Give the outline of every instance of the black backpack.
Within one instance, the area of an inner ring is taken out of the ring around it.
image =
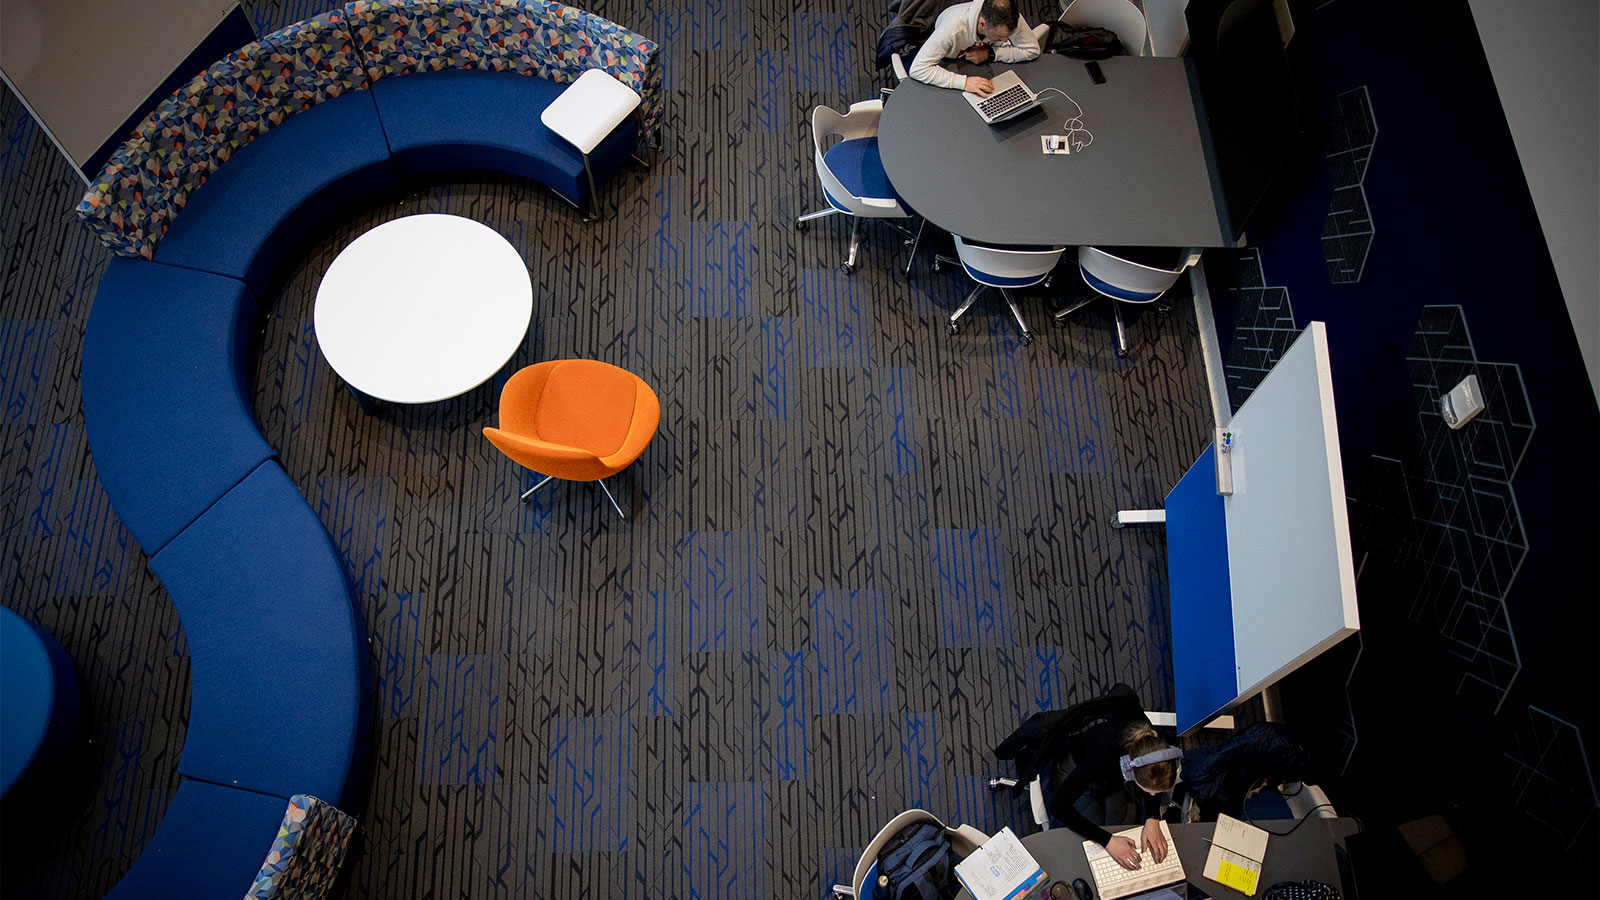
[[[936,823],[924,822],[903,829],[891,837],[884,845],[878,857],[878,874],[888,878],[887,897],[893,900],[947,900],[956,896],[960,888],[954,872],[955,856],[944,828]],[[877,896],[876,884],[863,885],[866,900]]]
[[[1103,59],[1117,55],[1123,55],[1125,51],[1116,33],[1109,29],[1101,27],[1080,27],[1058,21],[1050,23],[1043,45],[1046,51],[1081,59]]]

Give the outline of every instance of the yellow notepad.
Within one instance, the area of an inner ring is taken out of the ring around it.
[[[1226,815],[1219,815],[1203,872],[1205,877],[1253,897],[1260,877],[1268,839],[1268,832]]]

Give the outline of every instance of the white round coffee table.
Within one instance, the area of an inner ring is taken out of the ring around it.
[[[517,250],[498,232],[474,220],[449,215],[423,214],[388,221],[364,233],[341,251],[320,281],[314,308],[314,329],[321,352],[335,372],[359,395],[402,404],[428,403],[460,395],[490,379],[521,346],[531,320],[532,290],[528,269]]]

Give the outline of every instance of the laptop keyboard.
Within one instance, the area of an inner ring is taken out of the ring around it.
[[[1118,898],[1144,890],[1164,886],[1183,879],[1183,874],[1176,850],[1169,845],[1169,851],[1165,860],[1157,864],[1148,850],[1141,850],[1141,867],[1136,870],[1125,869],[1109,855],[1098,855],[1090,860],[1093,876],[1103,898]]]
[[[1014,85],[979,102],[978,109],[985,117],[992,118],[1006,113],[1028,102],[1030,98],[1026,89],[1021,85]]]

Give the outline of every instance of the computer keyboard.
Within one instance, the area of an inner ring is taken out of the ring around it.
[[[1027,89],[1021,85],[1015,85],[985,99],[978,104],[979,111],[986,117],[992,118],[1001,115],[1030,101]]]
[[[1125,869],[1108,854],[1098,854],[1088,861],[1101,896],[1110,900],[1173,883],[1183,879],[1184,875],[1178,855],[1169,842],[1168,852],[1163,862],[1157,863],[1148,850],[1141,850],[1141,867],[1136,870]]]

